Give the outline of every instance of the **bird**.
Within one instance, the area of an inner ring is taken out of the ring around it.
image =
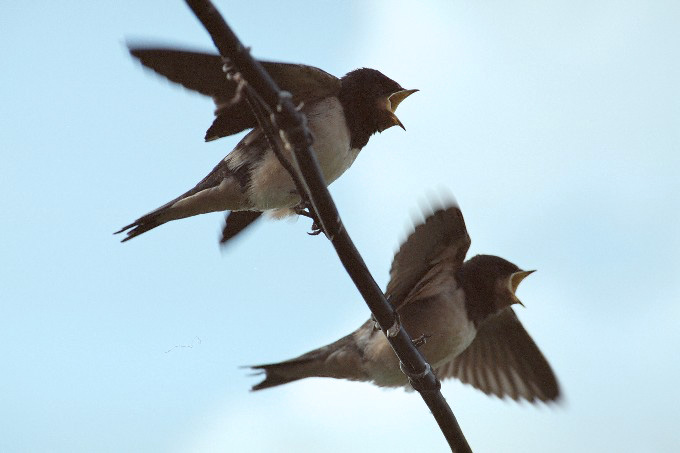
[[[395,254],[385,295],[394,307],[400,322],[428,361],[439,379],[456,378],[488,395],[532,402],[549,402],[557,400],[560,394],[558,382],[551,367],[514,312],[512,306],[521,303],[515,293],[520,282],[535,271],[525,271],[505,259],[491,255],[477,255],[464,261],[471,243],[460,208],[454,203],[432,207],[426,212],[427,218],[413,230]],[[381,387],[403,387],[409,390],[408,379],[400,369],[399,362],[385,336],[370,318],[355,331],[332,343],[290,360],[248,367],[265,378],[251,389],[260,390],[311,377],[325,377],[368,382]]]
[[[167,222],[210,212],[229,211],[220,242],[225,243],[266,213],[275,218],[294,214],[301,201],[291,177],[277,159],[244,96],[237,96],[238,83],[226,78],[223,59],[218,55],[179,49],[131,45],[128,51],[144,66],[180,85],[213,98],[216,105],[215,118],[204,138],[207,142],[250,129],[249,133],[195,187],[122,228],[113,234],[127,233],[121,242],[125,242]],[[290,92],[296,105],[300,105],[314,139],[313,147],[327,185],[334,182],[351,166],[372,135],[396,126],[406,129],[394,112],[399,104],[418,89],[406,89],[377,70],[369,68],[358,68],[338,78],[316,67],[300,64],[261,61],[262,65],[281,89]],[[291,163],[291,153],[284,149],[284,154]]]

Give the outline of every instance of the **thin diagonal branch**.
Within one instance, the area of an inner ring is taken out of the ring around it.
[[[280,148],[277,138],[277,131],[270,119],[272,112],[267,110],[262,100],[251,86],[247,85],[247,80],[245,88],[247,94],[246,100],[251,110],[255,116],[259,126],[263,131],[270,147],[282,165],[290,175],[299,194],[303,203],[307,201],[306,193],[299,174],[285,156]]]
[[[208,31],[223,58],[229,59],[271,111],[276,112],[276,123],[286,144],[291,150],[302,177],[301,182],[307,197],[316,213],[322,229],[330,239],[341,261],[363,297],[401,362],[403,371],[407,374],[412,385],[421,395],[433,414],[453,452],[472,452],[450,408],[440,392],[440,384],[429,365],[414,345],[409,335],[397,321],[396,313],[372,277],[365,264],[342,224],[338,211],[327,189],[326,184],[311,146],[313,139],[306,126],[306,119],[295,107],[289,93],[281,92],[275,83],[258,62],[254,60],[209,0],[186,0],[191,9]]]
[[[252,87],[248,83],[240,72],[234,72],[233,67],[225,58],[225,71],[228,76],[234,79],[238,87],[235,97],[241,97],[245,91],[245,99],[255,117],[260,128],[263,132],[270,147],[281,164],[291,177],[301,200],[296,212],[309,217],[313,220],[312,235],[320,233],[320,230],[315,230],[318,221],[318,217],[314,211],[312,206],[308,199],[304,184],[301,179],[301,176],[284,154],[279,145],[280,141],[278,131],[272,120],[275,114]],[[308,207],[308,213],[303,210]],[[232,67],[227,70],[227,65]]]

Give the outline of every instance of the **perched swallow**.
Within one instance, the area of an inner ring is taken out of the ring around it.
[[[524,271],[501,257],[480,254],[464,262],[471,242],[460,209],[456,206],[436,210],[412,232],[394,256],[386,295],[396,309],[401,323],[414,340],[440,379],[454,377],[490,395],[535,401],[553,401],[559,396],[559,387],[552,369],[511,308],[512,304],[521,304],[515,293],[520,282],[534,271]],[[258,390],[309,377],[328,377],[368,382],[385,387],[407,386],[408,380],[400,370],[398,360],[382,332],[369,320],[352,333],[333,343],[287,361],[250,367],[265,373],[265,379],[252,388]]]
[[[129,52],[144,65],[174,82],[213,98],[216,105],[216,118],[204,137],[209,141],[252,129],[216,167],[192,189],[119,230],[115,233],[127,232],[124,242],[169,221],[215,211],[232,211],[223,232],[222,243],[237,234],[266,212],[276,217],[290,215],[301,199],[290,176],[276,158],[245,99],[236,98],[237,83],[226,78],[220,56],[194,52],[156,48],[131,48]],[[296,104],[301,105],[314,140],[313,147],[327,184],[332,183],[350,167],[363,147],[368,143],[370,136],[396,125],[405,128],[394,112],[402,101],[417,90],[407,90],[377,70],[365,68],[354,70],[338,78],[318,68],[297,64],[261,62],[280,88],[291,93]],[[291,162],[292,157],[285,149],[284,153]]]

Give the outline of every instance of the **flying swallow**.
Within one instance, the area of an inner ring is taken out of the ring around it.
[[[395,307],[401,323],[414,340],[440,379],[456,378],[490,395],[545,402],[557,399],[560,393],[557,380],[548,362],[522,325],[511,307],[521,303],[515,293],[520,282],[534,271],[525,271],[505,259],[490,255],[478,255],[466,261],[465,257],[471,242],[461,211],[456,205],[435,210],[422,224],[417,226],[395,254],[385,295]],[[398,360],[383,333],[369,320],[355,331],[335,342],[290,360],[250,367],[265,374],[265,379],[252,388],[258,390],[310,377],[327,377],[369,382],[382,387],[408,386],[407,377],[401,372]]]
[[[213,98],[216,105],[215,118],[204,139],[209,141],[252,129],[216,167],[192,189],[122,228],[116,234],[126,232],[124,242],[167,222],[201,214],[218,211],[231,211],[223,231],[222,243],[237,234],[266,212],[274,217],[290,215],[301,200],[291,177],[278,161],[246,100],[236,97],[237,83],[227,78],[223,70],[224,63],[218,55],[170,49],[132,47],[129,52],[145,66],[172,81]],[[407,90],[377,70],[366,68],[356,69],[339,78],[313,66],[262,61],[262,64],[281,89],[290,92],[296,105],[301,105],[314,140],[313,147],[327,184],[332,183],[350,167],[371,136],[396,125],[405,128],[394,112],[402,101],[417,90]],[[291,163],[293,157],[284,149],[284,153]]]

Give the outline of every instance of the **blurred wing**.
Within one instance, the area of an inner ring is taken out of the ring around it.
[[[318,68],[300,64],[280,63],[259,61],[281,89],[290,92],[293,96],[293,100],[296,105],[310,105],[316,101],[331,96],[337,96],[340,89],[340,79]],[[206,133],[206,142],[233,134],[247,128],[257,127],[257,121],[246,101],[242,100],[236,103],[232,101],[235,91],[235,86],[233,82],[229,82],[232,86],[230,91],[227,95],[214,100],[217,106],[215,113],[216,117],[213,123]],[[221,58],[217,57],[220,62],[221,69]]]
[[[390,272],[390,280],[387,286],[386,295],[395,307],[400,307],[426,274],[438,264],[449,264],[438,268],[457,270],[462,264],[471,243],[460,208],[456,205],[451,207],[439,209],[428,216],[424,223],[418,225],[401,246],[395,255]]]
[[[130,47],[130,53],[145,66],[170,80],[187,88],[212,97],[217,107],[215,113],[217,117],[205,136],[207,141],[237,133],[257,126],[257,122],[244,99],[235,103],[231,102],[236,93],[237,84],[228,80],[222,69],[223,65],[222,59],[219,55],[163,48]],[[288,91],[294,96],[294,102],[309,104],[315,100],[338,94],[340,87],[340,79],[320,69],[305,65],[260,61],[264,67],[281,89]]]
[[[523,327],[513,310],[509,308],[495,316],[490,318],[480,325],[476,337],[466,350],[450,362],[437,368],[436,373],[440,379],[454,377],[490,395],[492,394],[502,398],[507,395],[516,400],[522,398],[532,402],[539,400],[544,402],[556,400],[560,394],[558,382],[549,364],[537,346]]]
[[[172,81],[192,90],[217,99],[226,98],[234,94],[236,84],[227,80],[222,68],[223,64],[220,56],[211,54],[170,49],[137,47],[131,46],[129,50],[131,55],[139,60],[141,64]]]
[[[225,218],[225,223],[222,232],[222,236],[219,243],[224,246],[236,236],[258,219],[264,212],[259,211],[232,211],[227,214]]]

